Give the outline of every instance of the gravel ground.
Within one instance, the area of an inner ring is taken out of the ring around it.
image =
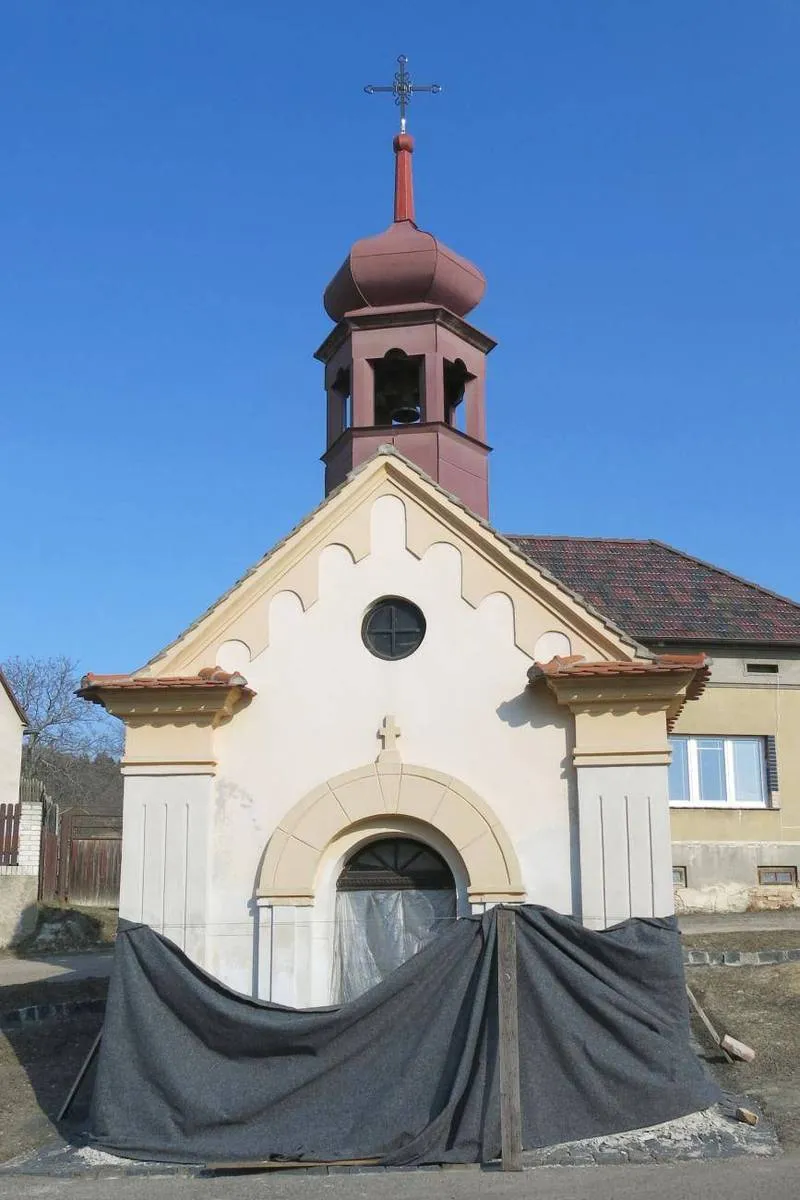
[[[727,1064],[719,1058],[714,1063],[714,1072],[722,1087],[731,1092],[752,1095],[775,1124],[782,1145],[788,1150],[800,1150],[800,963],[789,963],[771,967],[687,967],[686,972],[689,984],[720,1034],[728,1033],[756,1050],[755,1062]]]

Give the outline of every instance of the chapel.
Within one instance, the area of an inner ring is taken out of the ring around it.
[[[599,930],[631,917],[664,917],[674,912],[668,782],[669,734],[682,711],[702,694],[710,672],[704,652],[655,652],[536,558],[536,546],[502,535],[490,524],[487,361],[496,342],[473,322],[486,286],[480,269],[416,224],[412,175],[413,140],[405,130],[394,138],[394,215],[387,230],[356,242],[323,293],[331,330],[316,352],[324,387],[325,491],[323,501],[173,642],[130,675],[86,675],[80,693],[126,723],[121,916],[165,934],[200,966],[238,992],[288,1005],[317,1006],[351,999],[378,982],[455,920],[501,902],[543,904]]]

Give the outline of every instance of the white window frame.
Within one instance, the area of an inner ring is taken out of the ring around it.
[[[689,800],[668,800],[671,808],[753,809],[759,810],[771,807],[766,768],[766,737],[759,735],[725,735],[708,733],[692,735],[675,735],[670,738],[670,743],[680,740],[687,744],[689,791]],[[758,801],[744,801],[735,799],[735,775],[734,742],[755,740],[761,743],[762,752],[759,758],[762,798]],[[726,799],[722,801],[706,801],[701,798],[698,741],[712,738],[723,741],[723,746]]]

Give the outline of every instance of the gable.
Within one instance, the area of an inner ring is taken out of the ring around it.
[[[400,517],[406,553],[421,561],[444,545],[456,566],[461,598],[475,610],[494,594],[505,595],[512,611],[513,641],[531,659],[563,650],[557,634],[569,641],[570,652],[601,659],[628,659],[649,656],[647,652],[543,570],[533,565],[517,550],[395,452],[381,452],[333,493],[310,517],[252,569],[195,624],[136,674],[143,678],[192,674],[216,662],[227,670],[241,670],[268,646],[279,595],[290,592],[305,612],[319,601],[321,571],[330,571],[338,554],[354,564],[381,552],[383,535],[375,514],[390,496]]]

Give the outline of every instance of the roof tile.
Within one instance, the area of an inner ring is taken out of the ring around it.
[[[658,541],[517,535],[506,535],[534,564],[544,568],[640,641],[674,641],[731,642],[800,645],[800,605],[770,591]]]

